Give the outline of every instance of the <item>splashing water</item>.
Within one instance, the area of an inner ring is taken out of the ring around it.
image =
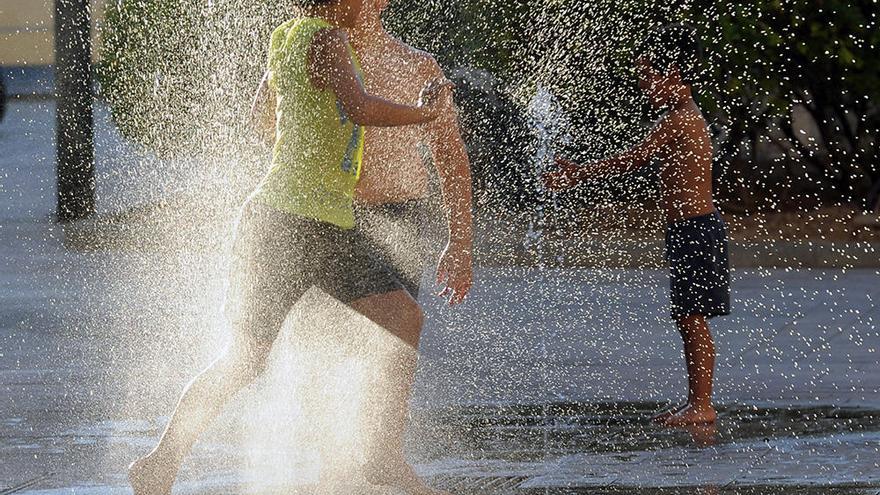
[[[524,241],[524,246],[527,251],[531,250],[536,258],[539,271],[544,269],[542,242],[548,203],[554,211],[558,209],[558,201],[555,193],[547,191],[543,186],[542,175],[553,168],[557,148],[560,144],[564,145],[570,142],[570,136],[566,131],[570,123],[567,115],[553,94],[539,84],[535,95],[530,102],[528,108],[529,120],[536,138],[535,150],[531,163],[531,171],[536,193],[536,205]]]
[[[556,153],[556,147],[569,141],[565,130],[568,126],[568,118],[553,94],[539,84],[535,95],[530,102],[528,108],[529,121],[535,136],[535,148],[531,163],[531,171],[536,194],[534,212],[531,217],[524,241],[524,249],[533,255],[539,278],[546,267],[544,260],[544,233],[548,205],[555,212],[558,208],[558,201],[555,193],[545,190],[542,177],[545,172],[552,170]],[[544,456],[550,455],[549,443],[550,421],[549,400],[543,400],[542,419],[545,425],[542,436]],[[549,384],[550,358],[546,333],[540,339],[542,362],[541,369],[543,382]]]
[[[392,2],[387,24],[408,43],[434,53],[447,74],[463,70],[474,75],[472,105],[459,105],[466,138],[471,152],[475,181],[476,214],[491,221],[492,266],[479,267],[478,292],[465,307],[447,313],[428,305],[416,441],[417,457],[462,486],[461,471],[480,475],[489,494],[508,481],[548,492],[618,484],[648,491],[653,484],[844,484],[856,481],[880,486],[875,464],[880,426],[877,365],[880,183],[876,166],[877,93],[847,83],[872,66],[878,6],[816,9],[809,2],[717,3],[706,9],[694,2],[565,2],[494,0]],[[85,254],[63,251],[54,228],[32,221],[35,210],[48,219],[51,209],[52,105],[40,100],[13,101],[0,133],[0,148],[11,151],[0,169],[3,213],[16,220],[0,224],[6,258],[0,361],[13,407],[0,414],[0,434],[13,440],[3,450],[0,479],[41,474],[33,457],[64,447],[77,456],[91,440],[95,469],[116,473],[152,440],[183,380],[226,345],[217,332],[227,323],[216,309],[229,259],[230,219],[265,170],[268,153],[250,140],[246,117],[264,67],[268,32],[291,15],[290,2],[229,0],[129,2],[107,2],[109,17],[103,24],[102,97],[97,110],[99,208],[111,212],[159,202],[148,226],[120,236],[137,247],[125,254]],[[732,232],[737,300],[734,317],[711,323],[724,347],[718,358],[718,397],[725,420],[718,449],[693,449],[683,432],[656,431],[638,421],[684,390],[678,338],[667,318],[661,230],[654,170],[628,175],[558,196],[540,186],[560,150],[592,157],[613,155],[643,138],[647,127],[629,53],[651,26],[670,21],[694,24],[707,46],[704,77],[698,87],[707,120],[726,129],[726,139],[716,140],[718,198]],[[313,292],[286,326],[266,379],[208,435],[187,478],[214,472],[185,491],[242,483],[250,491],[313,483],[326,470],[345,472],[362,460],[366,436],[358,422],[366,379],[398,341],[330,299]],[[89,386],[73,378],[33,381],[34,373],[55,377],[54,348],[67,349]],[[50,422],[63,438],[38,445],[32,433]],[[503,404],[434,410],[462,398]],[[522,247],[527,274],[501,257]],[[803,32],[814,27],[851,33],[849,40]],[[495,207],[516,218],[515,229],[500,229]],[[496,86],[523,90],[507,100],[490,94]],[[823,99],[833,114],[839,117],[814,119]],[[52,482],[58,486],[86,479],[78,472]],[[871,216],[851,201],[865,191]],[[496,155],[523,159],[521,169]],[[320,459],[321,449],[334,453],[333,463]],[[65,398],[60,408],[44,389]]]

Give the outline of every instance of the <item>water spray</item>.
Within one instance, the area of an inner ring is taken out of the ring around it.
[[[530,102],[528,108],[529,121],[535,136],[535,150],[531,162],[531,172],[535,187],[535,209],[529,224],[524,241],[524,250],[534,256],[534,263],[540,278],[546,269],[543,237],[546,224],[548,207],[554,213],[558,208],[557,194],[546,189],[543,184],[543,175],[553,169],[558,145],[567,143],[570,139],[566,131],[569,123],[568,118],[553,94],[539,84],[535,95]],[[542,441],[545,459],[548,454],[549,440],[549,401],[545,400],[542,407],[542,413],[544,425]],[[545,384],[549,382],[549,354],[546,336],[541,339],[542,378]]]

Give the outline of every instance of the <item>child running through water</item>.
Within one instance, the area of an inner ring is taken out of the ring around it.
[[[272,33],[267,74],[257,100],[272,92],[276,127],[272,166],[259,187],[244,206],[238,228],[226,307],[233,330],[233,340],[225,352],[187,386],[157,446],[146,456],[130,465],[129,476],[135,495],[169,495],[179,468],[196,440],[231,398],[264,371],[270,350],[291,307],[312,286],[317,286],[340,301],[357,308],[357,303],[373,293],[375,282],[352,276],[371,254],[354,233],[353,194],[360,175],[365,126],[393,126],[423,124],[434,120],[440,111],[434,102],[451,84],[439,78],[425,85],[418,105],[400,105],[366,93],[359,64],[343,30],[355,27],[364,0],[302,0],[306,13],[281,25]],[[385,290],[404,289],[400,280],[390,277],[381,279]],[[415,484],[420,493],[437,493],[423,485]]]
[[[716,412],[712,404],[712,395],[715,349],[707,318],[728,315],[730,311],[727,229],[712,200],[712,162],[713,150],[707,125],[693,97],[692,86],[697,74],[701,50],[695,29],[682,25],[671,25],[652,32],[642,45],[637,63],[639,74],[639,86],[655,109],[667,109],[667,113],[659,120],[642,143],[625,153],[581,167],[562,158],[557,159],[559,169],[544,176],[545,185],[552,190],[564,190],[581,182],[611,175],[623,174],[649,164],[653,158],[659,160],[663,210],[667,218],[666,255],[670,267],[671,313],[684,341],[689,390],[687,404],[653,418],[659,423],[670,426],[712,423],[716,421]]]

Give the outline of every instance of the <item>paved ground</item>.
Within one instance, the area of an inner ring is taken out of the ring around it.
[[[483,268],[469,304],[455,311],[424,294],[428,317],[408,446],[420,472],[456,493],[876,493],[880,488],[880,378],[879,367],[880,274],[876,271],[738,271],[735,275],[735,315],[713,322],[719,349],[717,398],[722,410],[718,430],[666,431],[647,425],[643,417],[683,394],[684,380],[678,338],[665,315],[665,276],[661,271]],[[130,459],[149,448],[184,382],[224,345],[228,333],[218,310],[223,290],[224,250],[75,253],[64,249],[61,230],[47,221],[53,199],[51,152],[46,150],[49,103],[13,104],[13,120],[0,125],[0,145],[13,151],[3,155],[0,240],[0,491],[100,493],[125,493],[123,468]],[[360,454],[356,416],[364,372],[388,340],[381,332],[352,315],[330,317],[313,309],[338,310],[318,294],[311,294],[280,340],[268,377],[240,397],[201,443],[181,474],[181,493],[306,493],[322,467],[357,463]],[[155,189],[164,170],[120,172],[115,160],[128,161],[112,134],[102,134],[99,163],[103,177],[137,177],[131,182]],[[359,352],[314,355],[302,342],[327,349],[356,348]],[[103,190],[104,205],[131,192]],[[332,452],[334,461],[321,460],[321,450]],[[322,369],[318,388],[310,374]]]
[[[663,431],[646,425],[642,418],[680,396],[684,388],[679,343],[664,314],[663,274],[651,272],[538,271],[483,269],[470,304],[453,312],[426,298],[430,320],[425,336],[410,447],[423,472],[464,493],[493,493],[496,487],[540,488],[630,486],[879,486],[880,417],[877,320],[880,295],[876,272],[737,272],[735,316],[715,322],[719,350],[718,395],[722,416],[718,432]],[[102,493],[122,487],[124,463],[149,447],[182,384],[224,344],[225,329],[215,310],[223,288],[220,265],[203,256],[169,258],[163,254],[80,254],[64,251],[56,228],[44,223],[5,223],[0,227],[3,243],[0,385],[7,400],[0,404],[0,478],[10,485],[48,475],[32,488],[93,487]],[[297,423],[314,398],[302,370],[316,370],[316,361],[297,352],[295,342],[315,338],[315,333],[296,334],[288,328],[268,378],[243,396],[199,448],[183,477],[190,492],[271,491],[315,476],[319,444],[337,445],[350,454],[356,449],[340,430],[328,441],[326,425],[351,424],[363,363],[348,354],[332,362],[323,384],[332,396],[324,405],[336,415],[319,424]],[[349,316],[336,323],[376,344],[384,341],[370,326]],[[312,295],[310,304],[322,303],[321,295]]]

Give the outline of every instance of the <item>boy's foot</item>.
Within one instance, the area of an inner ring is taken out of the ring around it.
[[[128,478],[132,486],[134,495],[171,495],[171,491],[175,477],[173,472],[165,466],[158,463],[152,454],[135,461],[129,466]]]
[[[676,427],[694,425],[713,424],[717,419],[717,413],[711,404],[688,404],[664,420],[662,424],[668,427]]]
[[[374,485],[387,486],[397,488],[404,491],[408,495],[450,495],[449,493],[441,490],[434,489],[426,485],[418,476],[410,465],[401,459],[400,461],[382,464],[369,464],[364,467],[364,475],[367,481]]]
[[[681,405],[683,406],[678,406],[667,408],[651,417],[650,421],[655,424],[663,424],[670,418],[684,409],[688,405]]]

